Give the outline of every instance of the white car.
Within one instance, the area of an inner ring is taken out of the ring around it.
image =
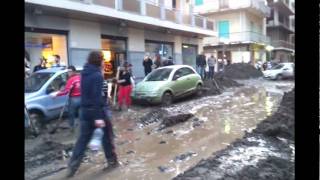
[[[263,72],[264,78],[275,80],[279,80],[285,78],[293,78],[294,76],[294,63],[281,63],[277,65],[268,70],[264,71]]]

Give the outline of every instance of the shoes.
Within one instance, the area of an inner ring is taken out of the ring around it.
[[[108,165],[102,169],[104,170],[102,171],[109,171],[114,169],[120,166],[120,163],[116,160],[114,161],[108,161]]]
[[[70,178],[74,176],[77,170],[74,168],[67,168],[66,178]]]

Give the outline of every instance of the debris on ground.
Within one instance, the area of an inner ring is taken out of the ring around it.
[[[180,113],[182,114],[177,114],[171,115],[164,117],[160,126],[161,129],[173,126],[179,123],[181,123],[187,121],[192,117],[194,116],[193,114],[189,113]]]
[[[221,180],[226,179],[231,180],[244,179],[253,180],[257,179],[261,180],[278,179],[283,179],[294,180],[294,156],[295,152],[294,145],[294,93],[294,88],[291,92],[285,93],[277,111],[271,116],[257,125],[257,128],[250,133],[246,132],[245,136],[241,139],[236,140],[225,149],[214,153],[213,156],[205,160],[201,160],[198,164],[173,179],[177,180],[200,179]]]
[[[216,73],[216,76],[222,76],[233,79],[243,79],[258,78],[263,76],[263,73],[252,65],[248,63],[235,63],[225,66],[225,67],[224,71]]]
[[[214,75],[214,79],[206,79],[204,80],[203,91],[203,96],[216,95],[220,94],[227,88],[234,87],[238,87],[243,85],[231,79],[220,74],[221,75]]]
[[[197,156],[197,153],[190,151],[188,152],[187,152],[183,154],[176,156],[173,160],[173,162],[180,162],[188,160],[193,156]]]
[[[73,144],[63,144],[51,141],[45,141],[35,148],[26,152],[25,153],[25,178],[28,179],[37,179],[51,174],[64,169],[66,168],[65,164],[60,163],[62,162],[71,156],[72,152]],[[37,169],[37,171],[34,170]],[[46,167],[43,166],[45,165]]]

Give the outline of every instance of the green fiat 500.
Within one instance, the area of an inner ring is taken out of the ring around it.
[[[176,99],[190,95],[195,94],[200,96],[202,92],[201,89],[203,82],[200,76],[191,66],[185,65],[172,65],[170,66],[162,67],[157,69],[153,71],[149,74],[140,82],[136,85],[131,95],[134,101],[145,101],[150,103],[157,104],[169,105]]]

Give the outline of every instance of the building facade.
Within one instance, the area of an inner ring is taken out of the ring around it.
[[[266,19],[270,14],[270,9],[263,0],[194,0],[195,6],[194,11],[201,15],[214,19],[218,33],[218,37],[208,37],[203,39],[204,50],[208,55],[214,53],[220,60],[224,56],[233,63],[248,62],[254,63],[258,61],[266,61],[266,48],[270,43],[269,39],[266,35]]]
[[[294,61],[294,54],[295,50],[294,41],[295,24],[294,9],[294,0],[268,0],[268,5],[271,9],[271,14],[267,21],[267,35],[270,37],[273,48],[271,55],[271,59],[279,62],[283,62]]]
[[[144,77],[142,62],[144,55],[148,52],[152,56],[157,53],[164,59],[172,56],[175,64],[188,64],[195,67],[195,57],[203,48],[202,41],[204,36],[216,36],[214,21],[204,17],[193,15],[192,11],[194,7],[186,0],[72,0],[25,0],[25,48],[30,57],[33,67],[39,62],[39,58],[44,57],[51,63],[53,61],[52,55],[56,54],[60,55],[63,64],[82,67],[86,60],[88,53],[93,50],[100,50],[103,52],[106,66],[105,73],[105,78],[115,77],[116,67],[126,61],[133,65],[133,74],[138,78]]]

